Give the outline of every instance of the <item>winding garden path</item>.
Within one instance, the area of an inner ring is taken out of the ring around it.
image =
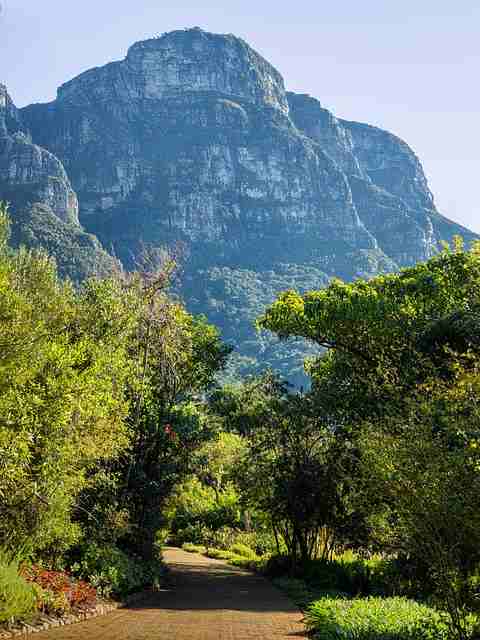
[[[305,629],[301,622],[302,615],[288,599],[263,578],[231,566],[219,560],[210,559],[174,548],[167,548],[163,555],[171,570],[172,588],[152,594],[145,600],[132,607],[121,609],[113,613],[70,626],[65,626],[34,635],[39,640],[284,640],[305,636]]]

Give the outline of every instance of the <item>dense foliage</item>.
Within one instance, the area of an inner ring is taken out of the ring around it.
[[[459,243],[427,262],[394,274],[348,284],[335,280],[326,289],[301,295],[291,291],[283,293],[259,321],[282,336],[303,336],[328,349],[327,355],[310,364],[313,386],[309,400],[346,456],[340,472],[348,489],[343,500],[351,522],[333,524],[338,544],[350,544],[366,550],[376,549],[397,559],[398,570],[405,573],[404,589],[422,597],[432,597],[449,612],[451,633],[457,638],[469,638],[468,611],[476,611],[480,545],[478,514],[479,481],[477,451],[480,424],[478,418],[478,308],[480,288],[480,253],[477,246],[467,253]]]
[[[266,572],[303,607],[317,638],[441,638],[471,640],[479,637],[480,526],[480,248],[465,251],[459,242],[426,262],[393,274],[347,283],[335,280],[319,291],[281,293],[259,320],[259,326],[281,338],[301,338],[315,345],[306,368],[312,381],[307,392],[298,392],[272,373],[219,385],[231,354],[217,330],[202,317],[190,315],[170,289],[176,262],[166,252],[145,253],[143,266],[128,274],[120,272],[76,286],[58,277],[55,263],[44,253],[8,247],[9,218],[2,208],[0,226],[0,623],[31,615],[40,608],[54,612],[85,605],[94,598],[123,595],[161,581],[160,547],[166,540],[237,565]]]
[[[0,546],[8,558],[14,552],[22,558],[21,568],[9,561],[2,564],[4,576],[16,576],[0,604],[2,621],[18,617],[33,606],[19,607],[17,594],[30,592],[25,576],[41,587],[40,576],[55,576],[55,584],[66,581],[65,567],[91,582],[101,595],[121,595],[158,581],[157,532],[163,520],[162,507],[178,483],[191,468],[193,451],[214,434],[215,424],[207,422],[202,396],[215,382],[215,374],[223,367],[230,350],[220,342],[218,331],[202,318],[192,317],[168,292],[170,276],[175,266],[169,256],[146,256],[146,267],[132,274],[116,273],[107,278],[86,280],[79,288],[59,278],[54,261],[44,253],[21,248],[13,252],[9,246],[9,220],[5,208],[0,210]],[[33,605],[43,607],[41,597]],[[73,605],[82,605],[78,597]]]

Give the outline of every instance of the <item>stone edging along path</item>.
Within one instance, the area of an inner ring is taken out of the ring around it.
[[[83,622],[87,620],[108,614],[120,608],[127,607],[137,603],[150,595],[152,591],[144,591],[130,595],[122,601],[116,601],[100,603],[86,610],[64,615],[60,617],[41,615],[38,620],[31,623],[20,623],[17,627],[7,630],[0,629],[0,640],[6,640],[14,637],[23,636],[67,625]]]

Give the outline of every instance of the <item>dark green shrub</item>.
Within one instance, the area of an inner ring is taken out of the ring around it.
[[[312,601],[312,594],[304,580],[294,578],[280,577],[273,580],[273,584],[279,589],[287,594],[291,600],[301,608],[303,608]]]
[[[72,566],[72,571],[81,577],[88,580],[98,591],[102,596],[118,595],[122,596],[142,589],[159,581],[161,577],[161,564],[153,560],[146,563],[142,562],[139,558],[130,556],[113,545],[100,546],[94,542],[83,548],[81,560]]]
[[[308,584],[318,590],[333,589],[353,596],[364,595],[384,594],[388,588],[388,579],[390,572],[386,569],[387,563],[379,558],[365,559],[358,557],[352,553],[347,552],[342,556],[333,560],[323,560],[319,559],[309,561],[302,566],[301,571],[302,576]]]
[[[275,555],[267,559],[265,566],[265,572],[269,577],[274,578],[289,575],[291,567],[291,559],[286,555]]]
[[[287,594],[301,609],[305,609],[312,602],[321,598],[348,598],[347,594],[332,589],[319,591],[311,589],[304,580],[297,578],[280,577],[273,580],[273,584],[279,589]]]

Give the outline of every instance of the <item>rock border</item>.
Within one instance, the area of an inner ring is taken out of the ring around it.
[[[47,616],[40,616],[38,620],[31,623],[20,623],[15,627],[9,630],[0,630],[0,640],[6,640],[14,637],[27,635],[49,630],[57,627],[74,624],[86,621],[86,620],[108,614],[120,608],[127,607],[144,599],[151,594],[154,590],[147,590],[130,595],[122,601],[116,601],[100,603],[88,609],[74,613],[67,614],[61,617]]]

